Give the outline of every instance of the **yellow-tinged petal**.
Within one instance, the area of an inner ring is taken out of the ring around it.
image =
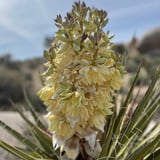
[[[80,141],[79,137],[75,136],[73,136],[73,137],[67,140],[66,140],[65,144],[61,147],[61,152],[65,151],[66,154],[69,159],[76,159],[79,153],[80,147],[79,141]]]
[[[53,113],[56,113],[58,110],[57,106],[59,105],[59,101],[57,100],[51,100],[53,99],[46,101],[44,104],[47,106],[47,110]]]
[[[40,90],[38,94],[39,94],[40,98],[44,101],[46,101],[50,99],[51,99],[52,95],[53,96],[55,89],[54,85],[53,87],[44,86],[46,87],[44,87]]]
[[[55,59],[55,66],[57,67],[58,71],[60,71],[62,74],[64,70],[67,65],[68,65],[73,61],[74,57],[72,52],[74,51],[72,51],[71,50],[69,54],[69,50],[68,52],[64,52],[63,54],[58,54]]]
[[[75,133],[74,129],[73,129],[67,121],[58,119],[56,116],[51,118],[52,119],[49,124],[49,130],[52,132],[58,137],[67,139],[73,136]]]
[[[117,69],[115,69],[112,75],[111,82],[110,82],[113,89],[115,90],[119,90],[121,88],[122,84],[121,75],[119,70]]]
[[[106,120],[106,116],[103,112],[99,110],[95,110],[93,115],[89,118],[89,123],[91,126],[96,128],[97,129],[102,131],[103,132],[104,131],[104,127]]]

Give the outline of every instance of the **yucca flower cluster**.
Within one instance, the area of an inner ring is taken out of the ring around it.
[[[109,32],[106,33],[102,30],[106,25],[108,21],[106,12],[105,11],[87,7],[85,3],[75,2],[72,11],[63,19],[59,14],[55,21],[58,28],[52,46],[49,50],[44,52],[44,56],[47,60],[46,67],[47,65],[47,70],[43,75],[45,79],[44,86],[39,92],[39,96],[47,107],[48,113],[47,117],[49,124],[49,130],[53,136],[53,146],[56,148],[61,147],[61,158],[65,157],[69,159],[75,159],[79,156],[84,154],[90,157],[98,157],[101,151],[101,147],[97,135],[98,132],[103,132],[106,121],[106,116],[112,115],[112,108],[114,107],[113,100],[116,91],[120,90],[122,84],[121,77],[123,70],[123,66],[121,65],[119,56],[112,50],[112,44],[110,41]]]

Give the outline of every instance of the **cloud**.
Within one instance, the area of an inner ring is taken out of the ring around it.
[[[4,18],[0,17],[0,26],[8,30],[9,31],[14,33],[17,34],[17,35],[22,37],[28,40],[31,40],[32,39],[32,35],[29,33],[20,28],[18,28],[18,27],[14,25],[10,19],[6,19],[4,16]]]
[[[0,12],[5,12],[9,10],[16,4],[17,0],[11,0],[9,4],[8,1],[0,1]]]
[[[4,30],[9,30],[7,31],[12,32],[23,38],[28,39],[26,40],[30,40],[32,39],[32,35],[28,32],[27,32],[23,29],[17,26],[16,23],[16,19],[13,19],[12,14],[12,13],[18,9],[18,5],[23,2],[17,0],[11,0],[8,4],[8,1],[0,1],[0,27],[6,29]]]
[[[48,16],[49,18],[48,12],[45,5],[44,1],[39,0],[35,0],[35,2],[37,6],[41,12],[41,14],[48,22],[49,20],[49,19]]]
[[[129,3],[131,4],[126,7],[122,7],[119,9],[110,11],[110,14],[109,14],[112,19],[114,18],[116,19],[128,17],[135,16],[136,19],[136,16],[143,15],[145,15],[155,11],[156,9],[159,10],[160,4],[160,2],[156,1],[149,1],[146,3],[134,3],[136,4]]]

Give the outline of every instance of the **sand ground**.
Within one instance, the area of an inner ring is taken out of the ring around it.
[[[23,133],[25,125],[24,125],[25,123],[23,119],[22,119],[18,113],[14,112],[4,112],[0,111],[0,120],[1,120],[11,127],[15,129],[17,131],[21,133]],[[0,128],[0,140],[2,140],[9,143],[10,144],[14,146],[20,146],[20,144],[17,139],[16,139],[8,133],[1,127]],[[1,147],[0,149],[0,160],[18,160],[18,159],[2,149]]]

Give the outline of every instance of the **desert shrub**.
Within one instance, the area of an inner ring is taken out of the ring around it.
[[[153,70],[153,69],[157,68],[160,63],[160,57],[157,56],[156,58],[151,56],[146,55],[145,57],[145,61],[144,66],[146,70],[148,73],[148,75],[152,75],[150,74]]]
[[[26,73],[25,75],[25,79],[28,81],[32,81],[32,74],[30,73]]]
[[[28,60],[25,62],[28,68],[31,69],[35,69],[40,65],[42,65],[44,60],[41,58],[34,58],[36,59]]]
[[[0,86],[0,104],[2,105],[6,105],[10,103],[9,100],[10,99],[16,102],[24,100],[23,99],[23,93],[22,89],[23,83],[23,79],[22,75],[18,72],[16,71],[12,71],[6,68],[1,66],[0,71],[0,83],[1,81]]]
[[[39,106],[38,105],[42,106],[40,100],[39,101],[37,97],[35,97],[37,90],[37,89],[35,85],[36,84],[40,82],[37,82],[33,71],[41,66],[43,59],[41,58],[36,58],[31,60],[19,61],[12,60],[10,54],[6,54],[8,55],[1,56],[0,59],[0,82],[1,80],[0,87],[0,102],[1,108],[0,106],[1,111],[3,109],[8,110],[12,109],[10,102],[10,100],[11,100],[16,103],[24,103],[24,100],[23,89],[27,91],[28,95],[35,106]],[[41,106],[40,109],[35,109],[38,111],[39,111],[41,110]]]
[[[127,50],[126,49],[125,45],[121,43],[120,44],[116,44],[113,48],[114,50],[120,54],[122,54],[126,53]]]
[[[143,61],[144,57],[139,54],[137,54],[137,56],[136,54],[133,58],[132,55],[129,55],[128,62],[127,60],[126,70],[129,72],[133,72],[134,73],[141,62]]]
[[[149,79],[148,73],[147,72],[145,68],[143,67],[142,66],[141,71],[138,78],[137,79],[136,85],[142,85],[140,84],[145,85],[148,83]],[[134,79],[135,73],[132,73],[130,80],[130,83],[132,83]]]
[[[22,62],[18,61],[11,61],[5,66],[8,68],[12,70],[20,71],[22,64]]]

